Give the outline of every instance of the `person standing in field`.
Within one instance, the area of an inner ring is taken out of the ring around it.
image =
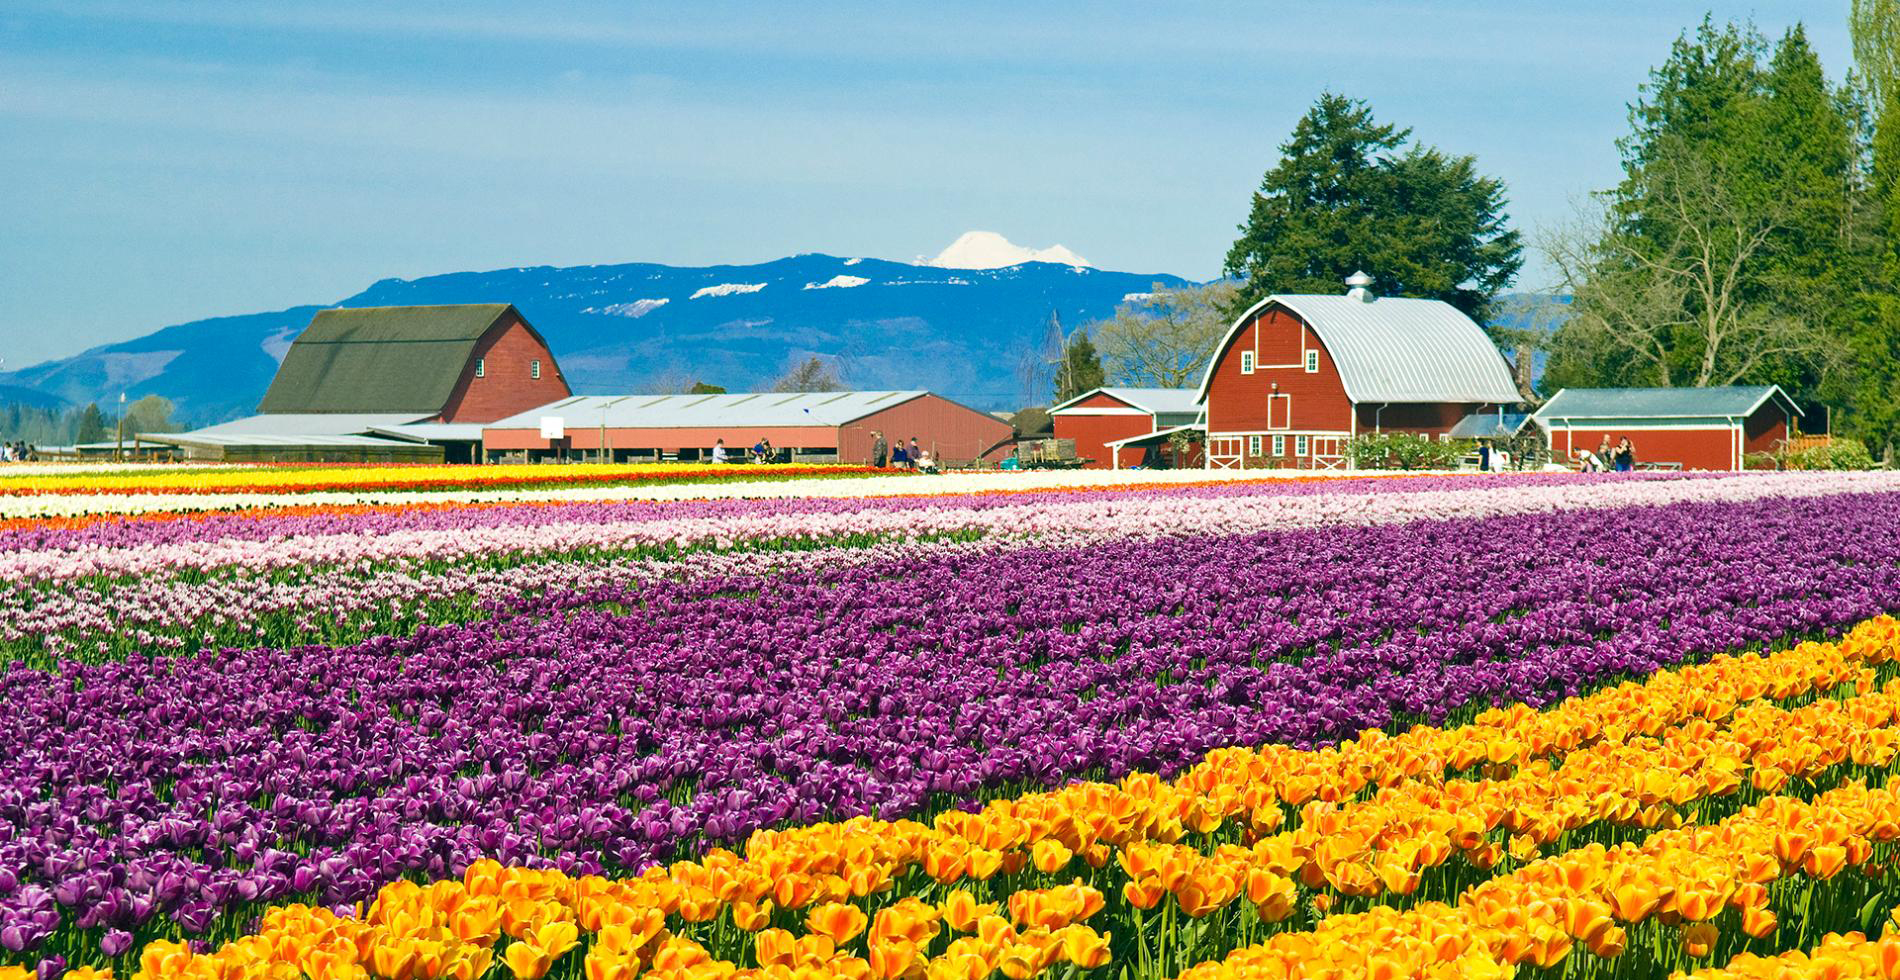
[[[914,468],[921,456],[920,448],[917,437],[914,436],[910,438],[907,452],[907,457]]]
[[[723,442],[723,437],[716,440],[712,450],[712,462],[716,464],[722,464],[728,462],[727,452]]]
[[[1614,451],[1611,437],[1605,433],[1595,453],[1597,459],[1605,470],[1614,467]]]
[[[1632,472],[1635,464],[1633,445],[1629,437],[1625,436],[1620,438],[1614,451],[1614,469],[1619,472]]]
[[[899,470],[908,468],[909,458],[906,448],[900,438],[891,451],[891,465]]]
[[[877,468],[883,468],[887,465],[888,444],[881,432],[874,429],[872,433],[874,440],[872,450],[872,465]]]

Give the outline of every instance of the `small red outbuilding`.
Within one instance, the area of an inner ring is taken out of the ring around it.
[[[1584,451],[1594,452],[1606,438],[1613,444],[1628,436],[1639,464],[1694,470],[1742,470],[1746,454],[1772,452],[1792,434],[1794,421],[1802,414],[1791,398],[1776,385],[1688,388],[1562,389],[1533,416],[1546,432],[1554,458],[1573,461]]]
[[[916,437],[918,447],[946,465],[1000,457],[1015,433],[1010,423],[926,391],[786,392],[680,395],[574,396],[484,426],[484,449],[490,459],[520,452],[532,458],[571,454],[594,457],[605,451],[616,461],[708,458],[719,440],[736,460],[763,438],[784,458],[862,464],[872,462],[875,437],[881,433],[891,448]]]
[[[1110,447],[1109,443],[1197,423],[1200,413],[1196,389],[1105,387],[1092,390],[1054,407],[1051,413],[1056,438],[1074,440],[1076,456],[1088,459],[1087,468],[1124,468],[1140,465],[1149,449],[1142,447]]]

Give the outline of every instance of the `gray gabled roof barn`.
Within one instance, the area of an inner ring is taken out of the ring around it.
[[[1391,297],[1363,299],[1350,295],[1272,295],[1240,314],[1215,350],[1223,352],[1246,323],[1270,305],[1282,306],[1310,325],[1337,367],[1348,398],[1356,403],[1425,403],[1434,402],[1515,404],[1523,398],[1503,357],[1480,326],[1455,307],[1438,300]],[[1209,363],[1197,400],[1205,400],[1218,357]]]
[[[1539,420],[1608,420],[1727,419],[1747,417],[1772,400],[1781,402],[1793,417],[1801,415],[1797,405],[1776,385],[1643,388],[1566,388],[1561,390],[1535,414]]]
[[[473,305],[355,308],[321,310],[291,345],[258,410],[265,414],[308,413],[438,413],[446,406],[480,339],[504,316],[520,317],[510,304],[477,304]]]

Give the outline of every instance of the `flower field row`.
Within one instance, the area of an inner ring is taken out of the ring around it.
[[[1900,623],[1881,617],[1834,644],[1807,644],[1768,656],[1727,657],[1563,703],[1548,712],[1492,711],[1464,726],[1361,738],[1327,750],[1221,750],[1168,783],[1146,774],[995,801],[975,813],[947,812],[930,824],[862,819],[750,836],[743,856],[722,850],[620,880],[477,862],[452,879],[385,886],[361,916],[298,904],[266,911],[255,933],[203,954],[162,938],[136,948],[130,932],[108,932],[100,953],[71,944],[62,959],[134,961],[153,980],[301,973],[312,977],[475,978],[496,969],[530,980],[555,972],[591,977],[817,976],[975,980],[998,972],[1018,980],[1064,968],[1118,967],[1131,977],[1509,976],[1515,966],[1564,967],[1565,975],[1655,975],[1784,937],[1798,944],[1900,902],[1884,872],[1900,833],[1900,791],[1865,788],[1855,779],[1885,773],[1900,746],[1900,682],[1879,683],[1900,653]],[[1832,938],[1822,955],[1881,963],[1886,945]],[[1763,958],[1747,952],[1730,969],[1746,970]]]
[[[627,874],[659,860],[744,840],[756,829],[846,816],[924,814],[1084,778],[1175,772],[1225,745],[1320,745],[1367,728],[1446,719],[1491,703],[1547,704],[1606,682],[1709,655],[1833,631],[1900,604],[1900,493],[1841,493],[1566,510],[1230,535],[1090,539],[1084,547],[924,548],[896,560],[802,566],[759,577],[713,576],[540,596],[498,620],[345,646],[229,650],[187,658],[63,664],[55,675],[16,666],[0,678],[0,755],[11,760],[0,795],[1,945],[79,953],[105,936],[230,935],[267,903],[364,901],[397,877],[446,878],[490,858],[577,874]]]
[[[21,478],[21,492],[0,493],[0,521],[235,511],[290,507],[530,502],[541,501],[848,498],[1072,489],[1078,487],[1154,487],[1236,482],[1285,484],[1348,482],[1381,476],[1251,471],[1122,471],[972,472],[924,477],[914,473],[848,467],[653,464],[607,467],[596,463],[567,466],[541,465],[508,468],[525,471],[515,483],[493,482],[500,467],[452,467],[433,483],[423,480],[400,481],[400,465],[383,481],[320,484],[294,481],[298,466],[179,468],[172,470],[214,477],[230,486],[170,486],[145,480],[146,470],[127,480],[122,489],[88,490],[89,480],[101,474],[60,476],[64,482],[35,487]],[[0,468],[0,486],[12,482]]]
[[[881,471],[862,466],[801,464],[767,467],[697,464],[498,465],[479,467],[460,465],[409,465],[201,467],[186,464],[168,469],[144,469],[126,472],[34,473],[12,476],[0,469],[0,496],[241,494],[262,496],[367,490],[436,491],[603,485],[624,485],[788,479],[872,475]]]
[[[1439,477],[1351,484],[1246,484],[1143,492],[1035,493],[775,504],[758,500],[656,504],[573,504],[203,519],[0,532],[0,649],[37,663],[44,657],[109,657],[135,650],[193,651],[207,646],[344,642],[488,615],[531,596],[597,588],[710,569],[736,574],[786,565],[783,555],[808,552],[800,567],[888,558],[907,543],[979,542],[994,546],[1080,547],[1095,541],[1226,534],[1567,510],[1813,496],[1900,487],[1900,479],[1885,474],[1846,480],[1795,474],[1721,479],[1559,482],[1534,477],[1475,488]],[[698,560],[722,552],[739,560]]]

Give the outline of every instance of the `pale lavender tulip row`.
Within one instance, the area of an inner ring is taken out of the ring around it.
[[[1541,704],[1602,682],[1708,654],[1836,630],[1900,604],[1900,493],[1856,493],[1213,536],[1098,540],[1083,548],[945,549],[895,560],[790,569],[762,577],[712,576],[545,596],[520,615],[343,647],[265,648],[4,673],[0,685],[0,946],[22,950],[125,929],[144,939],[241,919],[269,901],[356,901],[398,875],[446,876],[480,857],[582,870],[626,870],[766,825],[861,813],[911,814],[1082,776],[1180,768],[1215,746],[1280,742],[1308,745],[1493,701]]]

